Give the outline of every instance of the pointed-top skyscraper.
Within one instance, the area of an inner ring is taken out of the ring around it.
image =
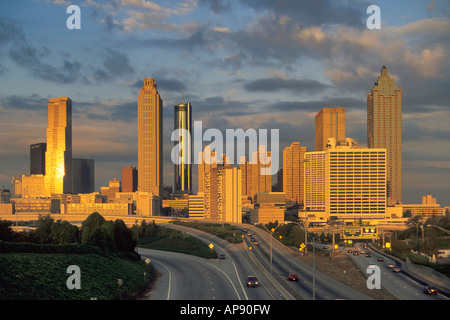
[[[144,78],[144,87],[142,87],[138,96],[138,187],[138,191],[151,193],[156,196],[160,196],[160,191],[163,185],[163,147],[162,140],[163,118],[163,102],[157,90],[157,84],[153,78]]]
[[[402,204],[402,90],[397,87],[394,80],[388,73],[387,66],[382,66],[381,73],[367,97],[368,111],[367,115],[368,119],[368,148],[387,148],[387,189],[388,205],[395,205],[397,202]]]

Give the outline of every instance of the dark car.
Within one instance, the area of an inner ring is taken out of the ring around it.
[[[225,254],[220,254],[219,257],[219,259],[225,259]]]
[[[256,276],[248,276],[247,281],[246,280],[247,287],[257,287],[259,284],[258,280]]]
[[[288,276],[288,280],[291,281],[298,281],[298,279],[299,279],[297,274],[295,273],[290,273]]]
[[[365,255],[365,257],[371,257],[371,253],[367,252]]]
[[[438,291],[438,289],[436,287],[432,286],[425,286],[424,289],[424,293],[428,295],[437,295]]]

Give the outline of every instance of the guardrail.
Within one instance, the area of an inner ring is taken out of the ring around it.
[[[408,263],[394,256],[388,254],[369,244],[370,249],[377,252],[379,254],[396,262],[401,268],[403,274],[404,274],[414,281],[424,286],[429,285],[434,285],[438,289],[440,294],[450,298],[450,294],[448,287],[443,287],[441,284],[426,280],[420,275],[408,269]],[[446,277],[443,274],[442,277]]]

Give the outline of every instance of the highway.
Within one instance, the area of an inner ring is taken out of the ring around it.
[[[150,296],[150,300],[314,300],[334,300],[338,299],[353,300],[372,300],[372,298],[334,279],[296,258],[294,252],[275,239],[272,239],[272,263],[270,263],[270,233],[253,226],[245,224],[236,225],[242,232],[244,236],[242,244],[232,244],[211,234],[198,230],[181,226],[163,223],[164,226],[180,230],[197,237],[207,244],[213,244],[216,252],[224,255],[225,259],[207,259],[185,254],[139,248],[139,252],[144,260],[147,256],[162,275]],[[376,259],[380,256],[373,251],[367,248],[373,254],[370,258],[362,254],[358,255],[349,254],[361,270],[366,270],[370,263],[380,266],[382,288],[390,293],[399,300],[439,300],[448,298],[442,295],[428,296],[423,293],[423,285],[418,283],[401,273],[395,273],[386,266],[392,263],[387,257],[382,263]],[[256,275],[259,281],[259,287],[246,287],[246,280],[248,275]],[[298,273],[299,281],[288,281],[287,277],[290,272]],[[353,250],[361,250],[359,243]],[[321,248],[325,245],[316,244],[316,248]],[[344,253],[350,248],[340,248]],[[252,242],[251,238],[256,239],[257,245]]]
[[[401,300],[448,300],[448,298],[440,294],[433,296],[424,294],[423,291],[424,285],[413,280],[402,272],[398,273],[393,272],[393,269],[388,268],[388,265],[396,265],[396,262],[392,259],[387,258],[385,255],[382,255],[371,249],[363,249],[359,243],[356,247],[344,248],[340,249],[343,251],[350,249],[355,250],[369,252],[372,257],[366,257],[365,254],[354,255],[353,253],[349,253],[357,265],[361,267],[365,271],[370,264],[376,265],[380,268],[381,274],[381,286],[388,291],[398,299]],[[383,261],[378,261],[379,257],[383,258]]]

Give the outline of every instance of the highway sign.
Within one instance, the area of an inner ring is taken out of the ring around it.
[[[343,229],[343,238],[346,239],[364,239],[373,238],[377,236],[377,227],[375,226],[345,226]]]

